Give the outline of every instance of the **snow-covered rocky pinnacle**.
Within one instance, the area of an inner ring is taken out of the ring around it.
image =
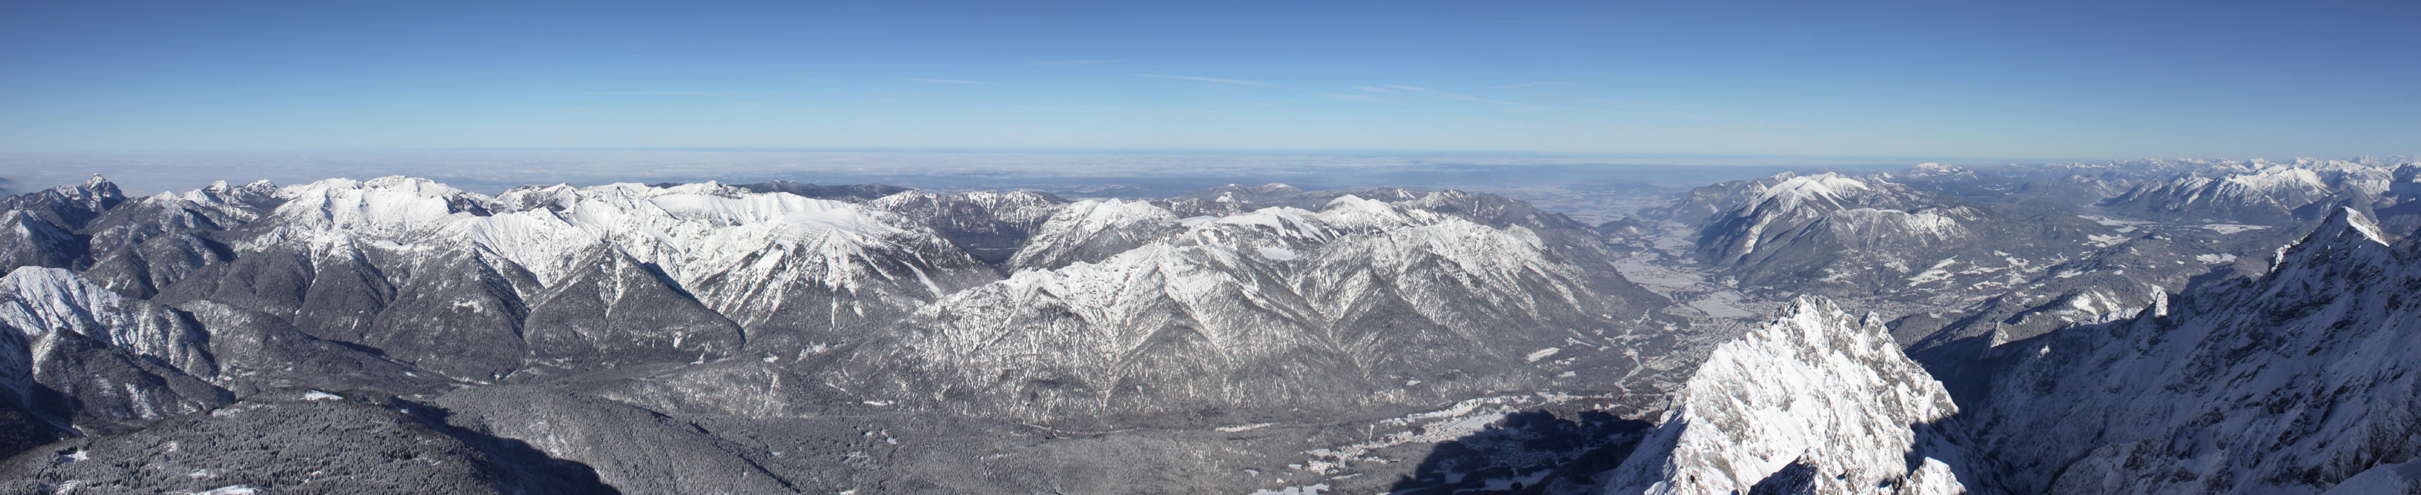
[[[1777,320],[1717,348],[1685,386],[1657,430],[1614,473],[1605,493],[1612,495],[1655,494],[1824,493],[1960,493],[1964,490],[1945,463],[1932,458],[1907,455],[1919,448],[1915,427],[1958,412],[1942,385],[1904,355],[1875,317],[1855,318],[1821,297],[1802,296]]]

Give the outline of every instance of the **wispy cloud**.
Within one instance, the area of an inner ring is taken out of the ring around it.
[[[1381,85],[1381,86],[1410,93],[1423,94],[1435,99],[1469,101],[1522,107],[1541,108],[1547,108],[1543,106],[1514,102],[1488,99],[1418,87],[1401,85]]]
[[[1218,83],[1250,86],[1269,87],[1283,87],[1277,85],[1263,82],[1246,80],[1226,79],[1192,76],[1179,76],[1148,74],[1134,74],[1135,76],[1142,77],[1172,79],[1187,80]]]
[[[917,78],[903,78],[903,80],[917,82],[933,83],[952,84],[992,84],[988,82],[964,80],[939,79]]]
[[[1123,63],[1123,60],[1050,60],[1048,61],[1031,61],[1027,62],[1028,65],[1051,66],[1074,66],[1097,65]]]
[[[741,96],[780,95],[803,94],[795,92],[756,92],[734,91],[601,91],[597,92],[577,92],[568,94],[585,95],[638,95],[661,96],[714,96],[718,97]]]
[[[1515,89],[1549,85],[1572,85],[1577,83],[1566,82],[1544,81],[1531,82],[1504,86],[1492,86],[1491,89]]]
[[[1357,101],[1396,105],[1401,105],[1405,103],[1386,97],[1377,95],[1359,94],[1340,94],[1322,93],[1321,96],[1334,99]]]
[[[1398,91],[1383,88],[1368,86],[1355,86],[1352,88],[1366,91],[1387,94],[1392,94]]]

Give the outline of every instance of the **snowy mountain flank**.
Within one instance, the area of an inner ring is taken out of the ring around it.
[[[1978,458],[1991,460],[1980,481],[2004,493],[2317,493],[2370,469],[2390,473],[2421,452],[2421,383],[2413,372],[2421,361],[2415,345],[2421,319],[2409,301],[2421,282],[2421,252],[2412,240],[2389,246],[2375,224],[2358,211],[2340,208],[2302,241],[2281,251],[2267,276],[2182,294],[2129,320],[2070,328],[1996,347],[1989,362],[1995,369],[1987,392],[1970,409],[1968,423]]]
[[[1403,189],[1311,190],[1283,184],[1219,186],[1169,198],[1113,198],[788,182],[523,186],[488,195],[414,177],[233,184],[132,198],[103,178],[0,200],[0,493],[1029,493],[1750,494],[2421,493],[2420,305],[2421,160],[2366,158],[2285,162],[2193,160],[1796,172],[1700,187],[1594,227],[1503,194]]]

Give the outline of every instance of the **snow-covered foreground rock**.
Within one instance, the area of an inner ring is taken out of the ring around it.
[[[1966,405],[1978,484],[1989,493],[2321,493],[2364,472],[2411,461],[2421,450],[2421,325],[2421,252],[2411,240],[2392,247],[2364,214],[2348,209],[2336,212],[2302,242],[2282,250],[2268,276],[2181,295],[2128,321],[2076,327],[1995,347],[1991,364],[1999,367],[1983,403]],[[2366,479],[2393,477],[2393,470]]]
[[[1653,434],[1612,475],[1605,492],[1609,495],[1775,493],[1832,494],[1948,494],[1964,492],[1948,465],[1928,455],[1917,431],[1958,411],[1945,389],[1900,351],[1878,320],[1854,317],[1823,298],[1801,297],[1779,319],[1717,348],[1687,383]]]

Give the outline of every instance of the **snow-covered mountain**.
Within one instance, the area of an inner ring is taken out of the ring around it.
[[[117,186],[97,176],[81,185],[59,187],[0,199],[0,270],[11,270],[23,266],[80,268],[91,262],[84,239],[73,232],[125,200]]]
[[[1207,408],[1272,413],[1316,414],[1377,405],[1425,403],[1484,391],[1535,388],[1551,383],[1563,370],[1613,365],[1578,353],[1555,356],[1573,346],[1603,347],[1627,333],[1654,305],[1603,286],[1524,227],[1493,228],[1430,210],[1341,195],[1318,211],[1279,207],[1195,222],[1184,230],[1094,262],[1077,261],[1052,271],[1032,270],[948,298],[922,310],[850,362],[846,389],[911,403],[945,405],[973,415],[1003,415],[1034,420],[1121,415],[1152,417]],[[1053,220],[1044,233],[1172,228],[1174,216],[1143,203],[1078,203]]]
[[[1859,178],[1830,173],[1804,176],[1786,175],[1770,178],[1771,184],[1738,188],[1731,204],[1703,220],[1696,230],[1697,254],[1745,288],[1767,291],[1806,292],[1844,296],[1899,294],[1916,297],[1988,294],[2032,281],[2054,264],[2082,258],[2108,240],[2123,239],[2119,231],[2070,214],[2010,204],[1981,204],[1915,189],[1873,177]]]
[[[0,358],[0,366],[15,368],[15,363],[28,363],[26,381],[8,380],[7,388],[18,400],[88,433],[120,432],[169,417],[209,410],[234,398],[227,392],[196,377],[217,377],[219,368],[206,347],[207,336],[199,324],[180,312],[151,301],[125,298],[64,268],[22,267],[0,278],[0,331],[22,338],[27,347],[1,350],[12,355]]]
[[[1854,318],[1827,299],[1802,296],[1780,318],[1717,348],[1676,395],[1674,407],[1632,455],[1610,474],[1604,494],[1732,494],[1736,493],[1851,494],[1952,494],[1965,492],[1950,465],[1930,456],[1941,446],[1921,444],[1918,431],[1959,411],[1944,388],[1904,355],[1875,317]]]
[[[2411,240],[2391,247],[2374,224],[2357,210],[2339,209],[2301,242],[2279,251],[2268,275],[2178,295],[2127,320],[2069,328],[1993,347],[1988,389],[1965,408],[1978,488],[1994,493],[2318,493],[2373,468],[2392,471],[2421,452],[2421,383],[2416,306],[2409,303],[2421,284],[2421,252]]]
[[[0,214],[0,455],[0,492],[55,493],[105,486],[156,492],[492,491],[502,493],[1160,492],[1625,493],[2309,493],[2412,489],[2420,436],[2411,301],[2421,287],[2421,244],[2372,219],[2421,222],[2421,163],[2364,158],[2339,162],[2157,161],[1782,175],[1699,188],[1659,211],[1594,227],[1501,195],[1415,190],[1309,191],[1281,184],[1219,187],[1173,198],[1068,200],[1034,191],[944,194],[878,185],[824,186],[788,182],[523,186],[490,196],[412,177],[210,186],[128,199],[104,179],[7,198]],[[2258,184],[2318,184],[2328,194],[2260,224],[2225,204],[2285,205],[2303,200]],[[2182,194],[2176,215],[2136,208]],[[2315,228],[2304,214],[2342,204]]]
[[[2370,207],[2388,191],[2393,171],[2344,162],[2305,162],[2282,164],[2257,161],[2246,163],[2222,163],[2206,168],[2193,170],[2164,181],[2143,184],[2107,202],[2113,210],[2149,219],[2244,223],[2274,225],[2313,220],[2325,215],[2334,206]]]
[[[1032,269],[1051,270],[1082,262],[1097,262],[1167,236],[1182,229],[1180,219],[1167,209],[1146,202],[1111,199],[1082,201],[1067,205],[1052,215],[1033,232],[1025,247],[1017,251],[1005,266],[1013,271]],[[1197,222],[1211,217],[1195,217]]]

